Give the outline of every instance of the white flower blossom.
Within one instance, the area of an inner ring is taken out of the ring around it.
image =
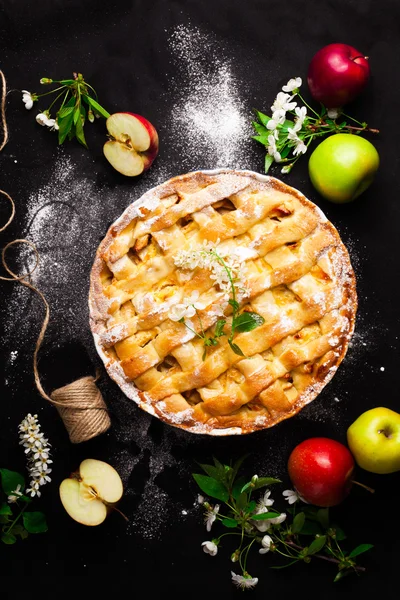
[[[197,310],[203,310],[205,307],[204,303],[198,302],[199,294],[198,290],[194,290],[190,297],[185,298],[183,302],[173,305],[170,309],[168,314],[169,318],[173,321],[178,321],[184,318],[190,318],[195,315]]]
[[[283,92],[279,92],[271,108],[272,113],[279,110],[283,111],[294,110],[297,105],[297,102],[290,102],[294,98],[288,94]]]
[[[21,486],[22,485],[18,484],[15,490],[12,491],[10,495],[8,495],[8,500],[7,498],[8,503],[14,503],[18,501],[18,500],[23,494],[21,490]]]
[[[259,551],[260,554],[264,554],[268,552],[269,552],[272,541],[272,538],[268,535],[264,535],[261,542],[262,547]]]
[[[267,129],[270,130],[275,130],[277,126],[284,123],[286,117],[286,113],[283,109],[279,109],[274,111],[271,118],[268,122],[267,125]]]
[[[231,571],[232,580],[235,585],[240,588],[244,590],[245,589],[250,589],[256,586],[258,582],[258,578],[252,578],[248,575],[246,576],[238,575]]]
[[[30,110],[33,106],[34,101],[32,95],[29,91],[25,90],[22,90],[22,100],[25,105],[26,110]]]
[[[267,490],[264,494],[263,496],[258,502],[256,506],[256,514],[260,514],[264,512],[268,512],[268,507],[272,506],[275,500],[271,499],[270,500],[271,491]]]
[[[220,507],[220,505],[216,504],[213,509],[211,508],[207,510],[204,521],[205,521],[207,531],[210,532],[211,530],[212,525],[216,519],[216,517],[219,511]]]
[[[206,541],[201,544],[204,552],[211,555],[211,556],[215,556],[217,554],[218,550],[218,548],[216,544],[212,541]]]
[[[327,110],[327,114],[329,118],[334,119],[336,119],[339,115],[339,110],[336,108],[331,108]]]
[[[293,155],[297,155],[304,154],[307,152],[307,145],[301,140],[299,140],[296,144],[294,149],[293,150]]]
[[[38,113],[40,114],[36,115],[36,121],[42,126],[47,126],[48,120],[49,120],[48,116],[44,113]]]
[[[276,139],[274,135],[269,135],[268,138],[268,144],[267,150],[269,155],[273,156],[273,157],[276,162],[280,162],[281,158],[281,156],[277,149],[276,143]]]
[[[286,517],[286,513],[281,513],[281,514],[271,518],[262,520],[253,520],[252,522],[255,527],[261,532],[264,533],[270,529],[271,525],[277,525],[285,521]],[[261,511],[264,512],[266,511]]]
[[[48,440],[40,430],[40,425],[38,422],[37,415],[28,414],[19,426],[20,438],[20,444],[23,445],[28,461],[27,467],[31,477],[30,487],[25,491],[33,497],[42,495],[39,488],[52,480],[49,475],[52,470],[47,466],[53,462],[50,458],[49,444]]]
[[[292,92],[302,86],[302,80],[299,76],[295,78],[291,78],[286,85],[283,86],[282,89],[285,92]]]
[[[289,489],[284,491],[283,490],[282,494],[290,505],[295,503],[296,502],[300,499],[299,494],[294,490]]]

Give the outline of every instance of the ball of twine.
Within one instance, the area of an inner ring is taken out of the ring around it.
[[[71,442],[75,444],[86,441],[107,431],[111,425],[109,414],[101,392],[96,384],[97,378],[86,376],[53,391],[49,396],[45,391],[42,386],[38,369],[38,355],[50,318],[50,307],[43,293],[31,283],[30,278],[39,263],[39,254],[34,244],[26,239],[15,239],[7,244],[3,249],[1,255],[2,265],[10,277],[0,276],[0,280],[20,283],[35,292],[41,299],[45,308],[45,314],[40,332],[36,342],[33,357],[33,369],[36,386],[41,396],[55,406],[63,421]],[[34,252],[36,261],[32,269],[23,275],[19,275],[12,271],[6,260],[6,252],[12,246],[20,243],[29,245]],[[0,78],[2,85],[2,96],[0,106],[0,115],[3,134],[3,139],[0,145],[0,152],[8,141],[8,133],[5,115],[6,81],[4,75],[0,69]],[[1,189],[0,194],[8,200],[11,206],[11,214],[6,223],[0,227],[0,232],[4,231],[11,223],[15,214],[15,204],[11,196]]]

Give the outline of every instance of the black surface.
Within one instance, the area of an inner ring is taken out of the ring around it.
[[[42,427],[53,446],[53,479],[36,505],[48,515],[49,532],[0,549],[2,580],[9,583],[6,598],[32,581],[43,599],[67,592],[66,581],[79,580],[72,593],[76,597],[114,581],[115,593],[121,596],[123,583],[129,582],[129,596],[142,592],[152,596],[172,591],[176,598],[234,597],[239,593],[230,582],[230,547],[227,542],[214,559],[203,553],[200,544],[211,536],[204,529],[202,513],[196,503],[197,489],[190,476],[197,461],[236,459],[248,451],[247,474],[280,476],[285,482],[279,492],[289,486],[285,465],[291,449],[308,436],[323,435],[345,442],[346,429],[362,411],[381,405],[398,410],[399,309],[397,300],[399,199],[398,108],[400,37],[400,5],[394,1],[360,1],[285,2],[248,0],[107,2],[0,2],[0,66],[8,80],[7,115],[10,139],[0,156],[0,186],[16,200],[17,218],[1,237],[1,244],[30,233],[25,209],[35,193],[50,189],[53,166],[69,159],[74,167],[72,177],[92,182],[91,195],[82,194],[78,202],[84,237],[95,203],[104,203],[89,241],[71,249],[62,228],[38,250],[62,264],[77,260],[77,278],[84,283],[78,291],[69,280],[57,279],[57,293],[62,300],[52,310],[52,320],[41,352],[40,371],[48,391],[83,375],[92,374],[101,362],[94,349],[87,323],[87,280],[96,248],[108,226],[133,199],[164,178],[199,168],[212,168],[214,159],[200,142],[198,151],[191,156],[173,124],[172,108],[187,83],[187,75],[170,52],[168,39],[178,26],[200,30],[204,40],[212,41],[202,49],[205,71],[213,72],[215,60],[227,61],[236,80],[239,96],[250,123],[252,106],[267,111],[282,83],[299,74],[305,83],[308,63],[318,49],[331,42],[347,42],[369,56],[372,75],[367,90],[347,111],[382,131],[372,140],[381,155],[381,166],[373,186],[353,204],[338,207],[321,199],[309,183],[305,156],[285,180],[320,206],[348,244],[358,281],[359,310],[354,343],[338,373],[317,399],[299,415],[267,431],[243,437],[221,439],[182,433],[140,412],[103,373],[99,383],[112,416],[112,427],[106,434],[82,445],[71,445],[58,413],[36,393],[31,367],[34,342],[39,331],[42,306],[27,290],[16,292],[14,284],[1,283],[3,334],[2,338],[1,439],[0,466],[24,471],[24,456],[18,443],[17,426],[27,412],[38,413]],[[357,471],[358,479],[377,489],[374,496],[357,487],[335,513],[353,543],[374,543],[375,549],[362,561],[368,572],[333,585],[333,569],[321,561],[276,572],[268,569],[268,557],[255,552],[249,557],[248,570],[260,579],[252,597],[336,596],[370,598],[396,591],[399,529],[397,511],[398,474],[379,476]],[[36,125],[33,112],[23,109],[19,89],[38,90],[40,76],[66,77],[78,69],[97,90],[102,104],[111,112],[129,110],[146,116],[158,129],[161,142],[159,156],[148,174],[133,180],[117,175],[103,158],[104,121],[88,127],[89,152],[72,141],[60,150],[53,135]],[[127,490],[119,508],[130,517],[129,525],[115,513],[100,527],[87,528],[70,520],[58,498],[58,484],[86,457],[104,459],[120,470]],[[263,151],[255,142],[246,146],[245,164],[225,164],[263,172]],[[50,274],[45,291],[53,297]],[[64,311],[68,297],[74,310]],[[1,202],[2,218],[8,213]]]

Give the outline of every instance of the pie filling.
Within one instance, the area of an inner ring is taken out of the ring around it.
[[[174,178],[147,193],[140,201],[131,205],[109,230],[97,252],[91,275],[90,304],[91,326],[98,350],[111,377],[143,408],[170,424],[198,433],[247,433],[271,426],[295,414],[316,396],[331,378],[344,356],[353,330],[357,305],[354,274],[347,252],[336,230],[316,206],[295,190],[275,179],[245,172],[227,170],[213,173],[197,172]],[[232,318],[246,312],[258,315],[256,327],[249,331],[239,329],[232,334]]]

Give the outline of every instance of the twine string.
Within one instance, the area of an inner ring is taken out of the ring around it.
[[[56,407],[64,423],[72,443],[79,443],[92,438],[108,430],[111,424],[109,414],[100,390],[96,384],[99,375],[83,377],[67,385],[57,389],[48,395],[42,386],[38,366],[38,356],[50,319],[50,307],[44,295],[37,287],[32,284],[30,279],[39,264],[39,253],[34,243],[24,239],[15,239],[5,245],[1,253],[1,261],[4,269],[10,277],[0,276],[0,280],[18,282],[36,293],[44,305],[45,313],[39,335],[36,341],[33,357],[33,368],[36,387],[41,396]],[[7,250],[18,244],[26,244],[33,250],[35,257],[35,263],[31,269],[21,275],[14,272],[10,267],[6,258]],[[0,152],[8,141],[8,132],[5,117],[5,107],[6,85],[4,75],[0,69],[0,76],[2,80],[2,98],[0,108],[3,132],[3,141],[0,147]],[[15,215],[15,203],[8,193],[0,189],[0,194],[8,200],[11,206],[11,214],[6,223],[0,227],[0,232],[4,231],[11,223]]]

